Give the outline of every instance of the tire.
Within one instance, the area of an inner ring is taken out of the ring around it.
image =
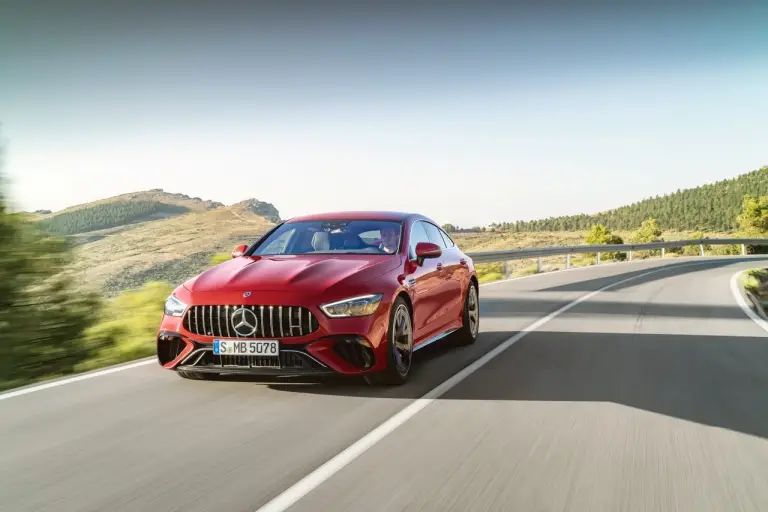
[[[176,373],[182,378],[192,380],[215,380],[218,374],[202,372],[176,371]]]
[[[474,344],[478,336],[480,319],[479,308],[479,297],[478,286],[474,281],[470,281],[465,298],[462,318],[463,324],[460,330],[455,333],[454,340],[456,345],[462,346],[466,346]]]
[[[408,379],[412,363],[413,347],[413,317],[406,301],[401,297],[397,297],[392,305],[387,333],[387,340],[386,369],[364,376],[369,385],[403,385]]]

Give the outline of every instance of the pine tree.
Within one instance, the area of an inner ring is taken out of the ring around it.
[[[730,179],[690,189],[680,190],[667,195],[653,197],[611,210],[592,215],[581,214],[528,221],[505,222],[503,226],[513,226],[511,230],[520,232],[565,230],[570,231],[588,230],[594,224],[609,226],[615,230],[633,230],[639,228],[643,220],[653,217],[662,230],[676,230],[729,231],[741,228],[737,218],[741,211],[744,196],[768,196],[768,167],[763,167],[755,171]]]

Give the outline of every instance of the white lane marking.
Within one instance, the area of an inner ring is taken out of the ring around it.
[[[528,334],[536,330],[563,313],[577,305],[605,291],[625,283],[660,272],[698,265],[711,264],[711,261],[699,261],[671,267],[666,266],[621,280],[584,295],[531,324],[490,351],[400,411],[350,446],[261,507],[255,512],[283,512],[322,483],[331,477],[434,401]]]
[[[33,385],[21,389],[8,391],[0,393],[0,401],[11,398],[65,385],[72,383],[139,367],[147,365],[156,361],[155,357],[148,360],[143,360],[129,364],[113,366],[100,370],[60,379],[37,385]],[[494,281],[480,284],[479,286],[484,286],[510,282],[526,278],[557,274],[563,272],[574,270],[591,269],[597,269],[619,264],[618,262],[596,266],[575,267],[570,269],[565,269],[561,271],[555,271]]]
[[[742,274],[749,270],[742,270],[733,275],[730,282],[731,291],[737,303],[746,315],[750,318],[760,327],[768,333],[768,323],[766,321],[753,311],[744,298],[741,293],[741,287],[739,283],[739,279]]]
[[[154,356],[153,358],[110,368],[87,373],[50,382],[25,388],[10,391],[0,394],[0,401],[11,398],[43,390],[57,387],[72,383],[89,379],[126,370],[154,363],[157,364]]]

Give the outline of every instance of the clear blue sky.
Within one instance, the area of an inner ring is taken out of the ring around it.
[[[618,7],[591,2],[565,10],[553,4],[538,9],[469,3],[461,8],[429,2],[429,8],[372,8],[362,3],[319,8],[277,2],[186,7],[176,2],[32,2],[5,0],[0,7],[0,115],[15,206],[20,209],[55,209],[130,191],[161,188],[230,204],[251,197],[274,203],[284,217],[325,210],[369,208],[420,211],[440,221],[468,225],[604,210],[654,195],[738,175],[768,163],[768,2],[723,2],[720,8],[698,5]]]

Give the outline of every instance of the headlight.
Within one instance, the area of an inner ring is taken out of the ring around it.
[[[383,296],[382,294],[372,294],[368,295],[358,296],[322,305],[319,308],[328,316],[334,318],[367,316],[373,314],[378,307]]]
[[[180,317],[184,312],[187,306],[187,305],[172,295],[168,297],[165,303],[165,307],[164,311],[165,315],[169,316]]]

